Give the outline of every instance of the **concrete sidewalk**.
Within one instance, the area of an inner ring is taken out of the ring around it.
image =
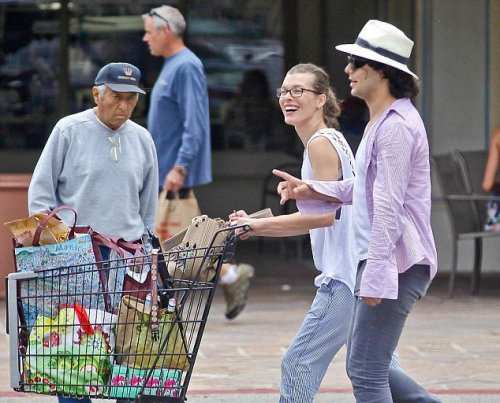
[[[272,394],[217,394],[199,395],[195,393],[188,396],[187,403],[275,403],[279,401],[279,397],[278,393]],[[444,403],[496,403],[500,402],[500,395],[454,395],[442,394],[438,396]],[[315,403],[355,403],[354,399],[351,394],[343,393],[320,393],[315,400]],[[19,403],[23,402],[44,403],[53,403],[57,400],[52,397],[47,397],[26,395],[17,397],[2,397],[1,401],[5,403]],[[94,403],[109,403],[111,400],[93,400]]]
[[[314,295],[312,280],[314,275],[309,261],[284,260],[249,251],[240,258],[256,265],[256,276],[247,307],[237,320],[227,321],[224,317],[224,300],[219,289],[216,294],[188,391],[188,401],[194,403],[239,402],[277,402],[280,377],[280,360],[299,325]],[[399,353],[404,369],[421,384],[439,396],[443,402],[457,403],[500,402],[500,278],[492,277],[484,281],[480,296],[472,297],[460,289],[453,300],[446,297],[445,279],[436,279],[426,298],[419,302],[410,317],[400,343]],[[345,373],[345,348],[333,362],[324,380],[316,402],[354,402],[349,381]],[[0,323],[0,376],[4,380],[0,385],[0,402],[54,402],[55,398],[15,393],[10,390],[8,382],[8,363],[7,338],[4,333],[4,326]],[[464,281],[458,285],[469,285]]]

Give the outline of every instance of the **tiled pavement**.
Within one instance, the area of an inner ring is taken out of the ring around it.
[[[222,293],[218,290],[204,335],[188,394],[189,401],[194,403],[239,402],[276,402],[280,375],[280,360],[313,297],[311,263],[271,258],[271,254],[258,255],[251,247],[241,249],[240,257],[257,266],[257,277],[252,285],[249,305],[235,321],[225,321]],[[413,377],[426,387],[439,395],[443,402],[472,403],[500,402],[500,278],[494,277],[485,280],[481,296],[471,297],[462,288],[454,299],[445,297],[445,282],[439,278],[431,288],[429,295],[420,302],[410,317],[400,344],[399,352],[403,366]],[[332,364],[325,378],[316,403],[334,402],[345,403],[354,401],[350,393],[350,385],[344,369],[345,349],[343,349]],[[8,363],[7,338],[1,323],[0,353],[0,401],[13,403],[29,401],[49,402],[55,399],[41,396],[20,394],[10,391],[8,383]]]

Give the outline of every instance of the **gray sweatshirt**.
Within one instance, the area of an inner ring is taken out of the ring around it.
[[[158,165],[155,147],[150,134],[146,129],[128,119],[118,130],[112,130],[98,119],[92,108],[63,118],[57,122],[44,148],[34,171],[28,194],[29,214],[52,209],[61,205],[72,206],[78,213],[78,225],[89,225],[95,230],[105,235],[132,240],[139,239],[146,227],[152,230],[158,194]],[[73,220],[71,214],[59,214],[66,224],[71,225]]]

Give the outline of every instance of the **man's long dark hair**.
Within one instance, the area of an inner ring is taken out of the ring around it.
[[[417,81],[414,77],[407,73],[390,66],[384,64],[369,60],[368,63],[373,69],[380,71],[389,82],[389,90],[392,96],[397,99],[404,98],[410,98],[413,102],[419,91],[419,87]]]

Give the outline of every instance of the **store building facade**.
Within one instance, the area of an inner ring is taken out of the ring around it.
[[[213,153],[214,183],[199,190],[203,209],[209,214],[221,216],[235,208],[260,209],[263,180],[273,167],[283,163],[295,163],[301,159],[301,147],[292,131],[283,124],[274,93],[288,67],[300,62],[313,62],[325,67],[332,77],[339,99],[347,99],[349,95],[344,69],[346,56],[334,51],[334,44],[351,42],[367,20],[374,18],[394,23],[416,41],[411,64],[421,79],[421,94],[416,102],[427,126],[432,154],[455,150],[487,149],[490,131],[500,123],[500,0],[210,0],[147,1],[143,0],[60,0],[10,0],[0,2],[0,191],[7,204],[13,188],[19,198],[53,125],[61,116],[91,107],[90,89],[97,70],[110,61],[128,61],[143,69],[145,88],[152,87],[162,61],[151,57],[142,39],[142,13],[164,3],[178,6],[188,18],[187,44],[204,62],[208,79]],[[149,101],[147,95],[138,105],[134,119],[144,125]],[[354,144],[359,140],[362,130],[346,121],[345,128]],[[2,208],[4,221],[13,215],[26,213],[22,202],[17,201],[18,210]],[[4,244],[8,237],[2,232],[0,242]]]

